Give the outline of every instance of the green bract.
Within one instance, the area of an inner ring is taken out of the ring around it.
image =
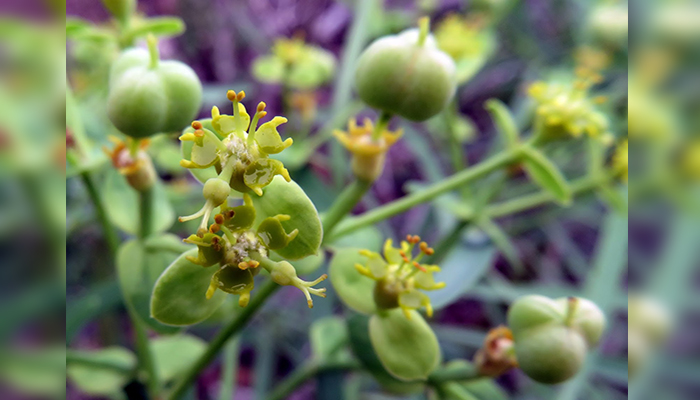
[[[428,376],[439,364],[441,357],[440,348],[436,336],[430,327],[420,314],[414,310],[408,311],[410,318],[406,318],[403,311],[399,309],[393,309],[372,315],[369,322],[369,333],[372,345],[384,368],[392,375],[400,380],[406,381],[425,380]]]
[[[110,76],[110,89],[108,99],[108,116],[117,129],[130,137],[141,138],[164,132],[180,131],[189,124],[199,110],[202,96],[202,86],[195,72],[188,66],[178,61],[159,61],[154,42],[149,44],[152,49],[151,55],[146,49],[128,49],[113,64]]]
[[[420,40],[421,35],[417,29],[411,29],[398,35],[386,36],[375,41],[363,52],[358,60],[355,77],[358,93],[362,100],[371,106],[389,113],[397,114],[409,120],[423,121],[439,113],[447,104],[453,96],[456,88],[455,65],[450,56],[438,49],[432,35]]]
[[[316,209],[314,205],[300,186],[292,181],[288,182],[280,176],[276,176],[264,190],[262,196],[253,198],[253,204],[258,213],[256,223],[262,223],[264,219],[280,214],[287,214],[290,218],[279,222],[286,232],[298,231],[296,237],[283,248],[274,249],[276,253],[288,260],[298,260],[318,253],[323,236],[323,228]]]
[[[193,249],[183,254],[170,265],[156,281],[151,298],[150,309],[152,317],[164,324],[179,326],[190,325],[203,321],[213,313],[224,302],[226,295],[222,292],[216,292],[210,300],[205,297],[208,288],[214,271],[194,264],[187,259],[197,255],[197,250]]]
[[[517,300],[510,308],[508,314],[508,324],[513,333],[515,351],[520,368],[531,378],[541,383],[554,384],[564,382],[576,374],[584,362],[587,351],[596,346],[602,336],[606,323],[604,314],[595,304],[586,299],[570,297],[553,300],[543,296],[531,295]]]
[[[360,254],[361,249],[347,248],[336,251],[329,267],[329,273],[331,282],[336,292],[343,302],[352,309],[365,314],[371,314],[375,312],[377,308],[374,301],[373,296],[375,281],[368,277],[361,274],[356,270],[355,265],[366,261],[366,258]]]

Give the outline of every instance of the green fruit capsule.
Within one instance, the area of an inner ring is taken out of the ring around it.
[[[121,54],[112,66],[110,77],[110,89],[108,99],[108,116],[117,129],[129,136],[137,138],[144,138],[158,133],[178,131],[187,126],[196,115],[200,107],[202,95],[202,86],[195,72],[188,66],[178,61],[159,61],[154,37],[149,39],[150,52],[143,49],[130,49]]]
[[[450,56],[439,50],[433,37],[428,34],[428,22],[425,18],[421,23],[421,30],[413,29],[405,31],[401,34],[383,37],[372,43],[361,55],[358,61],[355,78],[359,96],[367,104],[384,112],[396,114],[413,121],[423,121],[439,113],[453,97],[456,88],[455,65]]]
[[[554,299],[536,295],[531,295],[520,298],[512,304],[508,312],[508,323],[513,335],[515,352],[520,369],[532,379],[545,384],[558,384],[571,378],[579,371],[585,360],[586,353],[598,344],[605,328],[606,322],[604,314],[594,303],[588,300],[574,297]]]

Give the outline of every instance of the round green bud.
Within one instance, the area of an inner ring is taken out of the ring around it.
[[[567,380],[577,373],[585,360],[586,352],[598,344],[606,326],[606,320],[602,311],[592,301],[573,297],[553,299],[537,295],[523,296],[512,304],[508,312],[508,324],[513,333],[515,353],[521,370],[531,378],[541,383],[556,384]]]
[[[196,115],[200,107],[202,95],[202,86],[195,72],[189,66],[177,61],[159,61],[156,50],[151,53],[144,49],[128,49],[113,64],[110,77],[110,87],[107,106],[108,115],[115,127],[125,134],[137,138],[141,138],[164,132],[180,131],[189,124]]]
[[[547,325],[529,330],[525,334],[521,335],[515,339],[515,351],[520,369],[532,379],[538,382],[548,384],[557,384],[572,378],[579,370],[584,362],[587,351],[587,344],[583,336],[565,326]]]
[[[382,37],[371,44],[359,57],[355,77],[358,94],[363,101],[372,107],[415,121],[423,121],[439,113],[453,97],[456,89],[455,65],[450,56],[438,49],[434,39],[430,34],[421,41],[419,29],[411,29],[397,35]]]
[[[208,200],[212,201],[214,206],[218,206],[224,203],[227,199],[230,193],[230,187],[228,183],[222,180],[218,178],[211,178],[204,183],[203,190],[203,196]]]

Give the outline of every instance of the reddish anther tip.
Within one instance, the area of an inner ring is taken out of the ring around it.
[[[220,226],[216,223],[211,225],[209,230],[211,233],[215,233],[219,231],[220,230]]]
[[[233,210],[227,210],[225,216],[225,217],[227,220],[233,218],[235,214],[235,211]]]
[[[218,224],[220,225],[224,223],[224,216],[221,214],[216,214],[214,217],[214,221]]]
[[[227,92],[227,96],[228,100],[232,101],[237,100],[237,94],[235,91],[231,90],[230,90],[228,91]]]
[[[193,121],[191,125],[193,129],[198,130],[202,129],[203,127],[202,123],[199,121]]]
[[[243,91],[239,92],[236,96],[236,97],[239,102],[243,100],[245,97],[245,93],[246,92]]]
[[[423,272],[427,272],[427,269],[421,265],[417,262],[415,262],[415,261],[411,264],[418,269]]]
[[[196,130],[195,129],[194,135],[198,137],[203,137],[204,135],[204,131],[200,129]]]
[[[266,103],[261,101],[258,105],[257,107],[257,111],[260,112],[264,111],[266,107]]]

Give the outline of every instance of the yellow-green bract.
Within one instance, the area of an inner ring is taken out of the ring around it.
[[[329,269],[329,277],[336,292],[344,303],[351,308],[361,313],[368,314],[373,314],[376,310],[376,306],[374,300],[374,291],[375,281],[370,278],[359,273],[354,265],[356,264],[362,264],[366,262],[366,257],[360,255],[360,249],[354,248],[347,248],[336,251],[331,262]]]
[[[271,183],[263,189],[263,196],[253,196],[252,200],[257,213],[256,221],[254,226],[258,226],[265,218],[273,217],[280,214],[291,216],[289,220],[281,221],[282,226],[287,233],[298,229],[299,234],[283,248],[275,250],[277,254],[289,260],[298,260],[318,253],[323,236],[323,228],[316,209],[314,205],[300,186],[293,181],[287,182],[282,176],[275,176]]]

